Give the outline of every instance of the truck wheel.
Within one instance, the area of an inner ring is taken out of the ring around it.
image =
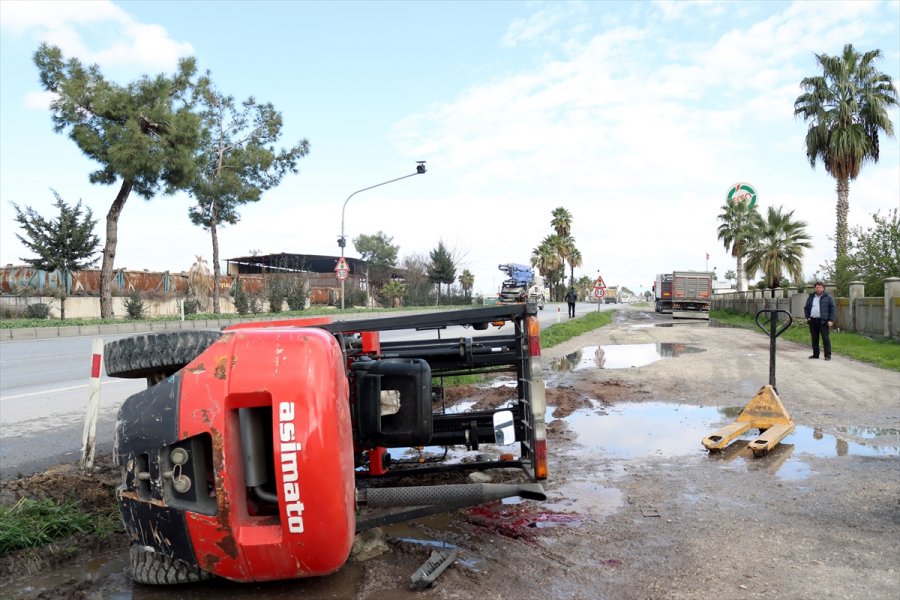
[[[104,356],[107,374],[113,377],[133,379],[147,377],[151,385],[171,375],[186,365],[222,336],[221,332],[201,330],[194,330],[142,335],[113,341],[105,345]]]
[[[174,558],[155,552],[151,549],[140,547],[130,547],[130,564],[133,578],[136,582],[147,585],[168,585],[192,583],[211,579],[213,575],[179,559]]]

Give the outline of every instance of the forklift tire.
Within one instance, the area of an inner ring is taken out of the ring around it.
[[[160,376],[168,377],[185,366],[221,337],[222,333],[217,331],[192,330],[143,335],[112,341],[105,345],[104,356],[106,371],[109,376],[131,379]]]
[[[184,561],[155,552],[150,548],[132,546],[130,550],[130,563],[133,579],[140,584],[151,585],[170,585],[192,583],[212,579],[213,575]]]

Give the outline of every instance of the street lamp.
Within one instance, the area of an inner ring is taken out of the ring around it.
[[[346,245],[345,230],[345,211],[348,201],[355,195],[362,192],[391,183],[417,175],[426,173],[425,161],[417,161],[416,172],[397,178],[373,185],[356,191],[351,194],[347,198],[343,204],[341,220],[341,233],[338,239],[341,255],[341,264],[344,264],[344,250]],[[341,278],[341,309],[345,309],[345,278]]]

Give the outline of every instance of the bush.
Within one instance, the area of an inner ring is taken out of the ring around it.
[[[261,296],[255,293],[249,296],[249,309],[251,313],[255,315],[263,313],[263,302]]]
[[[134,290],[125,301],[125,307],[128,319],[139,320],[144,318],[146,309],[144,304],[138,291]]]
[[[345,308],[356,306],[366,306],[367,302],[367,295],[365,291],[357,288],[346,290],[345,304]]]
[[[24,312],[24,317],[31,319],[45,319],[49,318],[51,307],[49,304],[41,303],[33,303],[26,306]]]
[[[295,278],[288,283],[286,291],[286,300],[290,311],[301,311],[306,308],[307,296],[307,290],[305,281]]]
[[[286,295],[283,284],[279,279],[270,279],[267,298],[269,305],[270,312],[274,313],[278,313],[282,311]]]
[[[193,298],[188,298],[183,301],[183,310],[185,315],[191,315],[199,313],[200,304],[200,300]]]
[[[240,279],[236,279],[234,284],[233,297],[236,310],[241,315],[247,315],[250,311],[250,302],[248,297],[242,286]]]

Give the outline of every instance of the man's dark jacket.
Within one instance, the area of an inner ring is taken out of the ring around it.
[[[819,299],[820,317],[821,321],[835,321],[836,315],[836,306],[834,301],[830,295],[825,291]],[[804,309],[804,314],[806,319],[810,318],[813,301],[815,294],[814,292],[808,296]]]

